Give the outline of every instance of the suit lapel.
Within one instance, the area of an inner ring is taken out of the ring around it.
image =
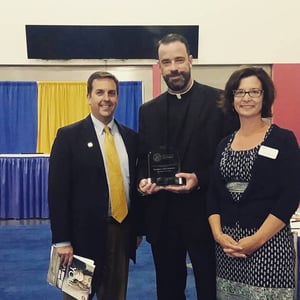
[[[90,152],[90,154],[89,158],[94,161],[102,168],[104,168],[104,163],[102,154],[97,136],[90,114],[83,122],[82,130],[83,130],[82,136],[87,147],[93,147],[93,151]]]

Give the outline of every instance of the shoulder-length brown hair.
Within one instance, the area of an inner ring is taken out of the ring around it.
[[[263,93],[263,101],[261,115],[264,118],[268,118],[272,117],[272,105],[274,101],[275,97],[275,88],[273,82],[271,78],[263,68],[259,67],[248,66],[244,66],[232,73],[225,86],[224,92],[221,96],[220,104],[223,110],[229,113],[234,111],[233,100],[234,102],[234,96],[233,91],[238,89],[241,80],[246,77],[255,76],[259,79],[262,85]]]

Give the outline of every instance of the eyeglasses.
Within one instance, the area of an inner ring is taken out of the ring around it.
[[[232,90],[234,96],[239,98],[244,97],[247,93],[250,97],[255,98],[260,97],[263,93],[264,91],[260,89],[251,89],[248,91],[246,91],[242,89]]]

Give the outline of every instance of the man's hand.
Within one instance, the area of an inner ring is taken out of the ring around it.
[[[163,187],[159,186],[158,187],[156,183],[152,183],[147,179],[141,179],[139,183],[139,191],[144,194],[147,195],[149,195],[157,192],[163,189]]]
[[[71,265],[73,258],[73,247],[71,246],[62,246],[60,247],[56,247],[58,255],[59,255],[61,262],[64,266],[69,265]]]
[[[178,178],[182,178],[186,181],[184,185],[175,185],[159,186],[155,183],[151,183],[148,179],[142,179],[139,184],[139,191],[144,194],[152,194],[162,190],[166,190],[170,192],[177,193],[188,193],[197,188],[198,188],[198,179],[195,173],[177,173],[176,176]]]
[[[185,184],[183,185],[169,185],[164,187],[165,190],[175,193],[188,193],[197,188],[198,188],[198,179],[195,173],[178,173],[177,172],[176,177],[185,179]]]

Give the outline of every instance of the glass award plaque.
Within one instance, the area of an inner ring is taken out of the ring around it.
[[[155,183],[160,186],[173,185],[180,185],[184,184],[182,178],[175,177],[176,173],[180,172],[180,160],[178,155],[176,152],[159,150],[161,151],[148,152],[148,175],[149,179],[148,179],[151,183]]]

